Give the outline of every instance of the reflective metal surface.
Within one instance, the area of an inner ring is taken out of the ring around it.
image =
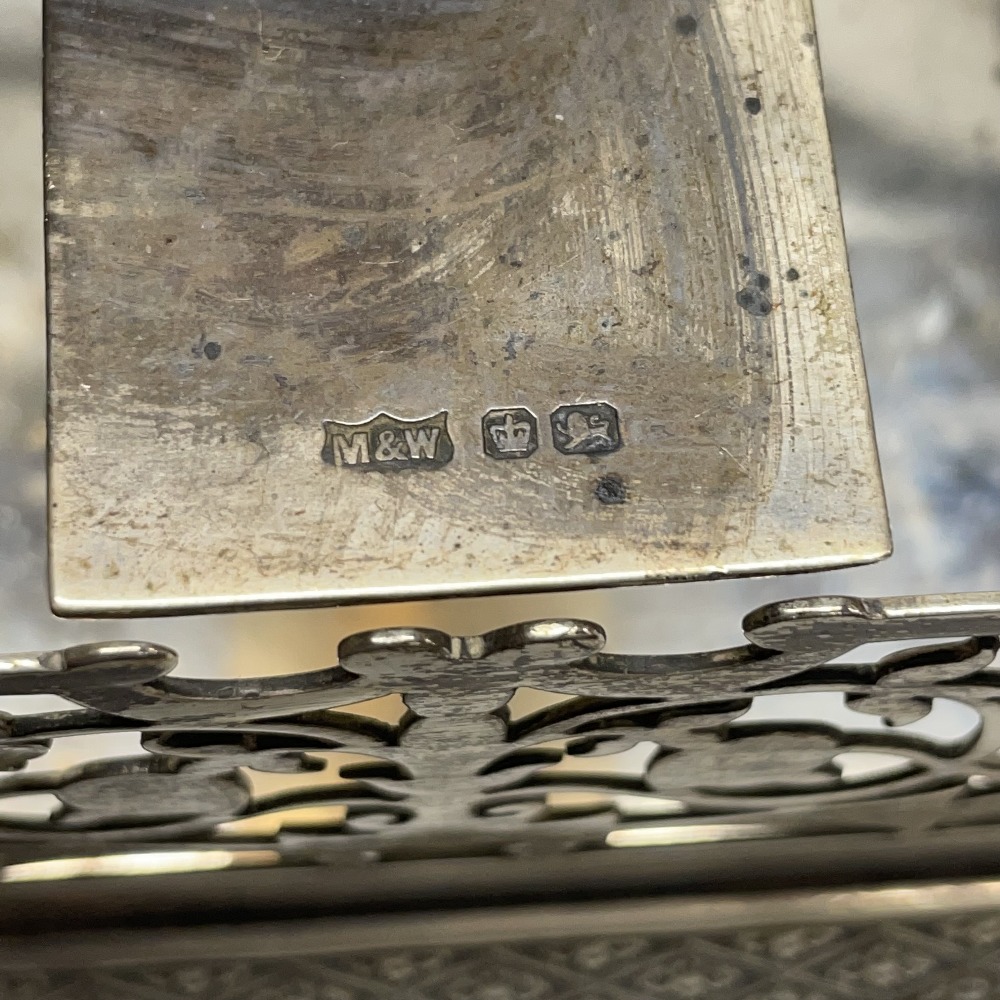
[[[177,997],[288,1000],[295,998],[483,998],[675,998],[728,997],[753,998],[828,997],[914,998],[991,997],[996,993],[1000,928],[997,882],[966,882],[953,885],[827,892],[763,893],[756,898],[716,896],[656,903],[630,902],[467,913],[423,914],[421,920],[328,920],[156,934],[128,933],[111,943],[94,935],[67,937],[60,949],[29,941],[17,969],[0,973],[4,994],[23,1000],[85,996],[100,1000]]]
[[[219,3],[48,0],[47,11],[47,189],[51,356],[51,543],[54,608],[64,614],[137,614],[698,579],[854,565],[883,557],[889,543],[823,107],[809,0],[659,0],[535,2]]]
[[[746,645],[700,653],[637,656],[605,653],[601,628],[581,621],[540,621],[461,638],[426,629],[381,629],[342,641],[338,663],[320,672],[223,682],[171,676],[176,655],[152,643],[102,643],[0,660],[0,699],[56,694],[77,707],[5,716],[0,751],[0,898],[0,980],[11,995],[33,1000],[67,991],[114,998],[136,989],[155,997],[204,996],[281,996],[573,996],[574,984],[593,997],[816,996],[932,996],[931,987],[991,989],[1000,897],[992,833],[1000,820],[999,593],[882,599],[810,598],[762,607],[745,618]],[[144,752],[129,758],[93,759],[61,771],[45,767],[50,748],[81,733],[139,733]],[[53,797],[48,818],[17,816],[18,800],[41,793]]]
[[[815,598],[762,607],[744,619],[748,645],[704,653],[638,656],[603,653],[604,631],[584,621],[552,620],[514,625],[479,636],[455,637],[434,630],[397,628],[356,634],[340,643],[339,663],[319,672],[223,681],[170,676],[177,657],[167,648],[145,643],[104,643],[0,660],[0,696],[59,695],[79,708],[8,716],[3,723],[1,792],[0,835],[7,883],[144,873],[269,865],[497,855],[692,845],[830,835],[936,836],[1000,820],[1000,717],[997,712],[1000,595],[952,595],[896,599]],[[45,769],[45,753],[66,736],[138,732],[144,752],[134,757],[88,760],[65,770]],[[919,645],[851,663],[842,659],[866,644],[974,636],[944,645]],[[48,818],[18,818],[18,800],[42,792],[54,797]],[[149,853],[153,844],[180,845],[178,858]]]

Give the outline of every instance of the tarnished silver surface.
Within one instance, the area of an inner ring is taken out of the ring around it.
[[[166,910],[158,877],[53,882],[46,900],[14,898],[39,883],[5,886],[0,958],[22,969],[3,978],[0,994],[20,1000],[186,997],[338,998],[384,994],[408,997],[593,996],[681,997],[740,995],[746,997],[849,996],[855,991],[886,997],[989,997],[997,994],[996,918],[988,915],[991,888],[955,881],[956,869],[995,864],[995,829],[988,825],[922,839],[881,834],[809,841],[808,855],[772,842],[721,843],[665,850],[619,851],[570,856],[577,892],[593,890],[600,861],[639,855],[630,896],[660,891],[663,868],[690,874],[675,896],[646,903],[665,922],[656,926],[634,908],[567,905],[555,918],[565,931],[592,935],[564,947],[543,931],[535,905],[496,912],[488,947],[469,944],[485,921],[466,908],[442,925],[421,911],[378,923],[365,914],[350,935],[342,923],[274,922],[256,932],[244,924],[247,881],[261,882],[262,870],[173,877],[232,899],[233,907],[212,914],[224,927],[201,926],[203,898],[183,912]],[[832,99],[853,264],[897,540],[897,557],[880,565],[811,580],[809,591],[888,593],[997,587],[996,386],[995,173],[981,164],[989,148],[991,70],[998,57],[992,4],[964,0],[944,7],[936,0],[825,0],[817,6],[828,98]],[[27,85],[3,94],[7,141],[0,153],[8,183],[0,186],[0,330],[4,364],[2,519],[6,649],[50,647],[113,634],[114,623],[56,622],[44,612],[41,588],[40,431],[41,266],[35,253],[35,104]],[[805,588],[787,578],[538,598],[535,610],[521,598],[365,610],[366,623],[410,621],[468,630],[531,615],[577,615],[605,622],[615,649],[699,648],[726,641],[737,610]],[[188,672],[261,672],[322,664],[312,650],[350,630],[349,608],[336,611],[134,623],[130,632],[179,646]],[[799,899],[760,890],[793,880],[831,848],[844,878],[870,883],[893,877],[882,851],[897,843],[913,877],[941,876],[943,885],[907,884],[888,891],[806,890]],[[269,900],[279,909],[314,883],[317,910],[335,898],[347,875],[342,864],[324,882],[315,869],[285,869]],[[14,929],[65,916],[74,885],[80,927],[113,921],[85,939],[59,932],[44,940],[45,961],[65,968],[41,973],[38,936],[18,937]],[[493,859],[474,858],[463,871],[483,905],[515,879],[508,857],[477,884],[472,876]],[[2,8],[0,75],[36,64],[34,53],[8,57],[21,0]],[[83,738],[57,741],[44,769],[115,752]],[[697,895],[692,889],[738,882],[760,872],[754,891],[725,899]],[[857,120],[848,87],[886,105],[874,121]],[[530,871],[528,890],[542,894],[557,857]],[[357,951],[380,945],[362,961],[322,952],[338,941]],[[175,927],[126,935],[144,913]],[[363,868],[361,901],[378,868],[402,882],[398,865]],[[746,933],[747,926],[763,919],[793,924],[795,929]],[[621,930],[640,941],[603,965]],[[830,921],[856,921],[814,934],[817,909]],[[923,47],[898,39],[921,28]],[[275,941],[293,961],[271,961]],[[934,844],[948,849],[946,871]],[[531,945],[510,940],[527,931]],[[246,877],[238,889],[226,874]],[[941,151],[935,160],[921,140]]]
[[[598,0],[332,3],[48,0],[46,144],[51,353],[51,541],[54,605],[60,613],[135,613],[642,582],[834,567],[874,560],[887,553],[888,538],[821,97],[811,10],[807,0],[634,0],[611,6]]]

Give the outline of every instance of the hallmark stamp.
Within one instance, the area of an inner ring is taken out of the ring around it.
[[[323,420],[325,437],[321,455],[324,462],[335,467],[365,471],[389,472],[410,469],[431,470],[441,468],[453,459],[454,447],[447,426],[448,412],[444,411],[422,419],[410,420],[396,417],[383,411],[365,422],[352,424],[333,420]]]
[[[498,460],[524,458],[534,453],[538,446],[538,429],[537,418],[530,410],[520,407],[502,409],[491,409],[482,417],[482,430],[484,451],[490,457]]]
[[[569,455],[611,453],[622,447],[618,410],[607,402],[591,402],[558,406],[550,415],[554,446],[559,452]]]

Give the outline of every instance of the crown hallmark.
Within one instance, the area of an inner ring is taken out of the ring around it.
[[[505,453],[522,452],[529,445],[531,430],[530,424],[526,422],[516,422],[512,415],[508,413],[503,424],[490,425],[489,432],[498,450]]]
[[[484,450],[489,457],[496,459],[511,459],[528,457],[538,448],[538,428],[537,419],[533,413],[525,408],[515,408],[490,410],[484,416],[482,422]]]

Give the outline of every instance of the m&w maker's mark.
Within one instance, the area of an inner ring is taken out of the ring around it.
[[[325,438],[321,454],[324,462],[333,466],[364,471],[388,472],[409,469],[438,469],[450,462],[454,454],[454,447],[447,428],[448,411],[442,411],[424,419],[406,420],[381,411],[366,422],[353,424],[330,420],[323,420]]]

